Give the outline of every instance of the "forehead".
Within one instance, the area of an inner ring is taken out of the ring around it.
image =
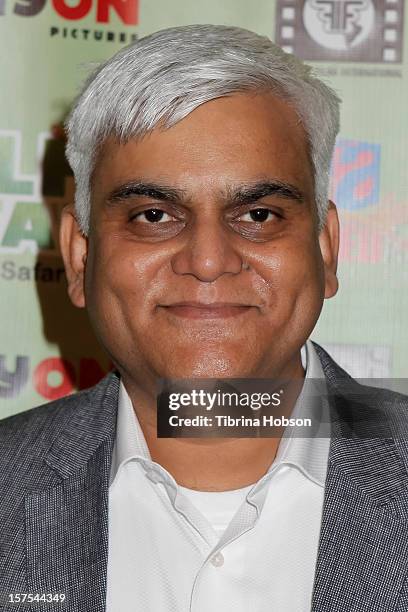
[[[269,93],[259,94],[238,94],[216,99],[201,105],[180,121],[168,129],[156,128],[140,139],[131,139],[125,145],[112,138],[108,139],[101,148],[94,174],[99,179],[93,183],[99,192],[116,184],[136,176],[150,179],[159,178],[183,183],[183,187],[192,189],[201,183],[205,186],[212,184],[228,183],[270,176],[276,179],[307,183],[313,182],[306,132],[295,109],[287,102]]]

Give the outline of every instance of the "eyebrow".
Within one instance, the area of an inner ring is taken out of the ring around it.
[[[177,202],[183,202],[187,200],[186,195],[184,190],[177,189],[160,184],[153,183],[135,180],[128,182],[115,189],[108,196],[106,202],[109,204],[114,204],[133,197],[142,196],[164,201]]]
[[[303,204],[304,198],[300,190],[296,187],[288,183],[276,180],[271,180],[269,181],[264,181],[250,185],[245,185],[232,189],[228,188],[227,193],[228,194],[227,198],[231,203],[231,205],[241,205],[255,202],[260,199],[272,195],[291,200],[294,200]]]
[[[265,180],[255,183],[240,185],[236,187],[228,187],[222,193],[222,199],[226,202],[228,208],[239,205],[250,204],[257,201],[262,198],[272,195],[302,203],[304,202],[304,197],[301,191],[296,187],[288,183],[273,179],[274,180]],[[109,205],[114,205],[125,200],[135,197],[140,196],[173,203],[187,203],[191,201],[191,197],[188,197],[185,190],[175,188],[162,184],[138,180],[134,180],[126,183],[114,189],[107,197],[106,202]]]

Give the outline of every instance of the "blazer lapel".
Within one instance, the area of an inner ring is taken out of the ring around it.
[[[384,437],[358,438],[352,436],[353,422],[357,421],[361,404],[341,395],[342,380],[349,384],[356,384],[318,346],[320,356],[328,381],[333,427],[325,489],[322,521],[312,601],[312,612],[367,612],[396,610],[399,594],[408,574],[408,477],[406,468],[393,439]],[[349,432],[345,438],[344,422]],[[337,386],[333,387],[333,380],[340,381]],[[382,409],[377,399],[377,409]]]
[[[49,450],[45,460],[51,470],[59,477],[58,484],[43,489],[32,492],[25,498],[26,518],[27,570],[27,586],[31,592],[66,594],[66,612],[104,611],[106,603],[106,582],[108,547],[108,494],[111,457],[115,431],[119,380],[115,374],[110,374],[88,394],[81,395],[80,403],[66,413],[67,425]]]

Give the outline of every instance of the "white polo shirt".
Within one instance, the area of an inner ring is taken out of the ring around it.
[[[310,612],[330,438],[299,438],[284,436],[280,443],[276,458],[265,475],[252,485],[238,490],[222,492],[197,492],[179,486],[169,472],[151,460],[148,448],[125,387],[121,382],[118,411],[117,433],[112,462],[109,496],[109,545],[107,595],[107,612],[211,612],[218,610],[222,612]],[[306,344],[306,378],[325,378],[313,344],[309,340]],[[301,402],[301,393],[292,413],[306,417],[308,413],[307,402]]]

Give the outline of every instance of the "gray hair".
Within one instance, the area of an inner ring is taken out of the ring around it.
[[[294,56],[286,53],[267,38],[245,29],[219,25],[191,25],[166,29],[154,33],[121,50],[92,73],[76,101],[66,124],[68,137],[66,152],[76,180],[75,207],[79,225],[84,235],[89,232],[91,196],[91,181],[99,149],[107,137],[113,137],[123,143],[143,136],[161,123],[164,129],[170,127],[185,117],[200,105],[214,99],[236,93],[255,92],[270,92],[291,103],[297,112],[307,135],[314,178],[315,195],[320,229],[324,225],[328,203],[330,165],[339,125],[339,99],[333,90],[313,75],[313,69]]]

